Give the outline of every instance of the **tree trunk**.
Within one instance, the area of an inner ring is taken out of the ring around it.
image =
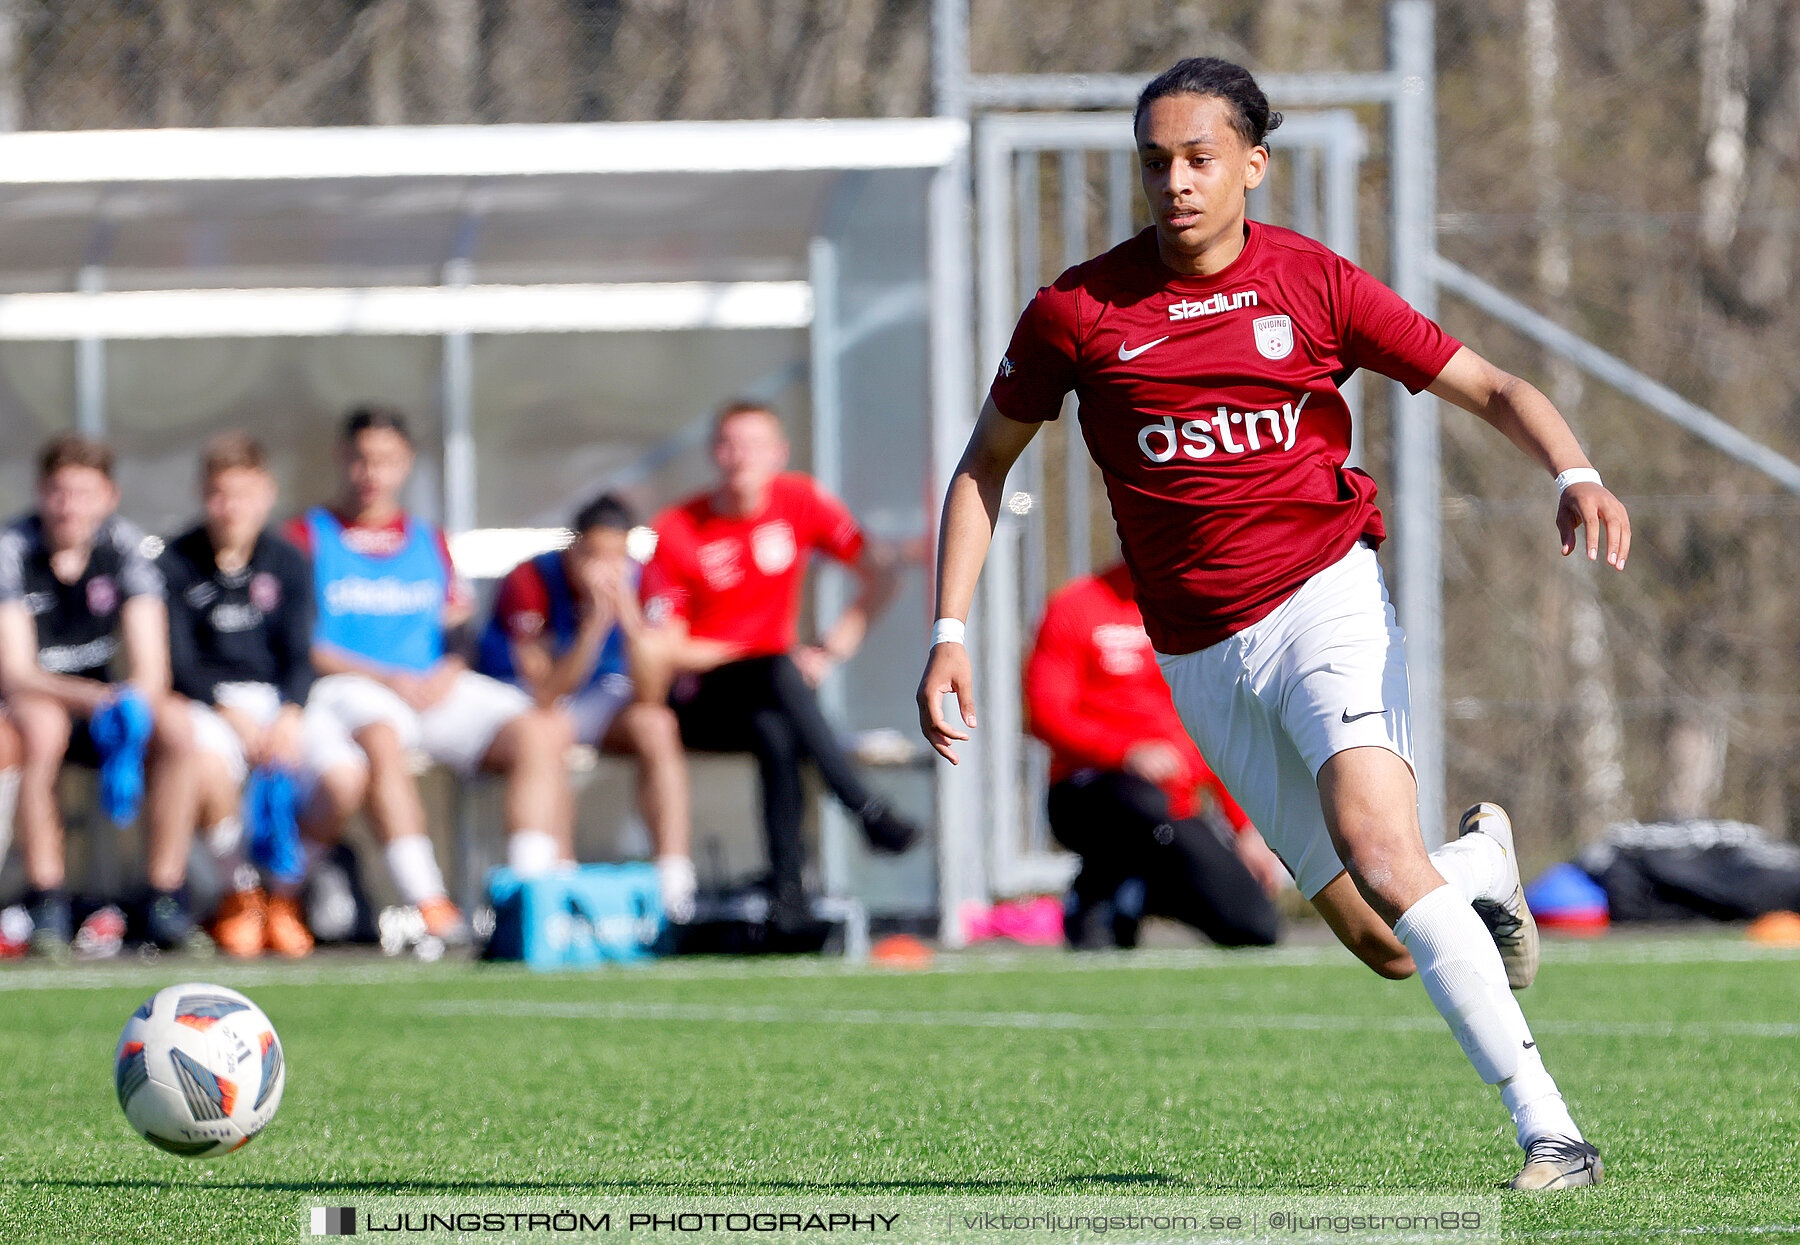
[[[480,8],[478,0],[431,0],[435,34],[436,63],[431,74],[436,96],[437,121],[465,123],[476,120],[477,85],[480,49]]]
[[[18,0],[0,0],[0,132],[9,132],[23,128],[25,120],[22,62]]]
[[[1566,621],[1565,654],[1573,677],[1569,682],[1574,713],[1575,773],[1579,776],[1574,821],[1579,842],[1591,842],[1608,826],[1628,814],[1622,751],[1623,735],[1606,639],[1606,622],[1598,600],[1593,564],[1572,555],[1569,573],[1547,581],[1545,591],[1568,594],[1568,609],[1554,611]],[[1568,321],[1572,261],[1567,219],[1567,189],[1557,166],[1563,137],[1557,99],[1560,60],[1554,0],[1526,0],[1526,52],[1536,235],[1534,278],[1546,312],[1560,322]],[[1586,388],[1578,369],[1560,356],[1547,356],[1549,397],[1574,424]]]
[[[370,27],[367,60],[369,121],[377,125],[399,125],[408,120],[405,93],[406,11],[404,0],[381,0],[381,19]]]

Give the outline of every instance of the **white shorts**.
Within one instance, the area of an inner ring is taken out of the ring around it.
[[[468,670],[459,675],[448,694],[422,713],[410,707],[395,691],[362,675],[331,675],[316,681],[306,707],[304,749],[308,766],[320,773],[345,764],[366,765],[366,757],[353,738],[355,732],[378,722],[392,725],[406,750],[422,750],[433,760],[465,776],[475,773],[499,732],[511,721],[532,709],[532,701],[520,688]]]
[[[1374,550],[1360,541],[1341,560],[1311,577],[1272,613],[1241,632],[1197,653],[1157,657],[1180,717],[1203,756],[1295,878],[1308,900],[1344,869],[1325,826],[1316,777],[1323,764],[1339,751],[1366,746],[1387,748],[1412,765],[1409,692],[1403,641]]]
[[[574,721],[576,742],[597,746],[601,744],[618,714],[631,702],[634,696],[634,684],[628,675],[612,673],[602,677],[599,682],[561,699],[558,706]]]
[[[241,786],[249,773],[241,739],[236,730],[212,707],[198,702],[189,702],[198,750],[214,755],[222,760],[234,785]],[[217,703],[247,714],[265,727],[274,722],[283,707],[279,691],[274,685],[257,682],[220,683],[214,691]]]

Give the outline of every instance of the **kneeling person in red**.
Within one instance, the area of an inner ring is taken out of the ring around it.
[[[1222,945],[1271,945],[1278,937],[1278,917],[1268,895],[1286,880],[1281,865],[1205,762],[1181,726],[1134,600],[1129,573],[1121,563],[1098,575],[1078,578],[1050,598],[1024,673],[1025,703],[1031,731],[1052,748],[1048,809],[1052,833],[1084,862],[1065,903],[1065,930],[1072,947],[1135,946],[1139,917],[1157,914],[1185,922]]]

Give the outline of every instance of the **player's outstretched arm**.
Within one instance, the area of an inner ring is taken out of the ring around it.
[[[1566,422],[1546,396],[1525,381],[1498,368],[1465,346],[1457,351],[1430,386],[1430,392],[1483,418],[1554,476],[1573,469],[1592,467]],[[1587,557],[1597,560],[1604,527],[1607,563],[1623,570],[1630,547],[1630,523],[1625,507],[1611,492],[1598,483],[1573,483],[1563,490],[1558,502],[1556,520],[1564,556],[1574,551],[1576,529],[1585,527]]]
[[[1011,420],[1002,415],[990,400],[984,405],[970,439],[949,484],[941,521],[936,588],[936,619],[967,620],[980,570],[998,518],[1006,475],[1037,431],[1038,425]],[[965,741],[976,724],[971,667],[966,647],[960,642],[934,643],[916,696],[922,732],[933,748],[954,765],[958,760],[952,741]],[[943,715],[942,698],[953,693],[964,728],[953,726]]]

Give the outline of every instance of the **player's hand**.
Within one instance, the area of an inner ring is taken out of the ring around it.
[[[1576,483],[1564,490],[1560,499],[1556,519],[1563,555],[1568,556],[1576,549],[1576,529],[1585,528],[1587,557],[1597,561],[1601,540],[1601,529],[1605,529],[1606,561],[1617,569],[1624,568],[1630,545],[1630,522],[1625,507],[1612,493],[1601,485],[1592,483]]]
[[[821,685],[835,663],[831,655],[821,646],[807,645],[795,649],[791,654],[791,659],[809,686],[816,688]]]
[[[1285,867],[1253,826],[1248,826],[1236,836],[1237,855],[1267,895],[1273,897],[1288,884],[1290,879]]]
[[[1125,770],[1155,785],[1160,786],[1184,777],[1186,772],[1186,764],[1179,750],[1165,740],[1147,740],[1131,746],[1124,755],[1123,764]]]
[[[588,610],[591,615],[604,621],[609,629],[613,620],[619,618],[621,600],[629,591],[621,566],[595,560],[585,565],[578,581]]]
[[[298,767],[300,761],[303,718],[302,712],[298,706],[286,704],[264,734],[262,752],[258,764],[273,764],[293,769]]]
[[[972,692],[972,668],[966,647],[962,643],[944,642],[933,646],[916,696],[922,733],[936,752],[953,764],[958,763],[958,757],[952,745],[952,741],[967,741],[977,724]],[[964,729],[953,726],[943,717],[942,698],[947,694],[954,694]]]

